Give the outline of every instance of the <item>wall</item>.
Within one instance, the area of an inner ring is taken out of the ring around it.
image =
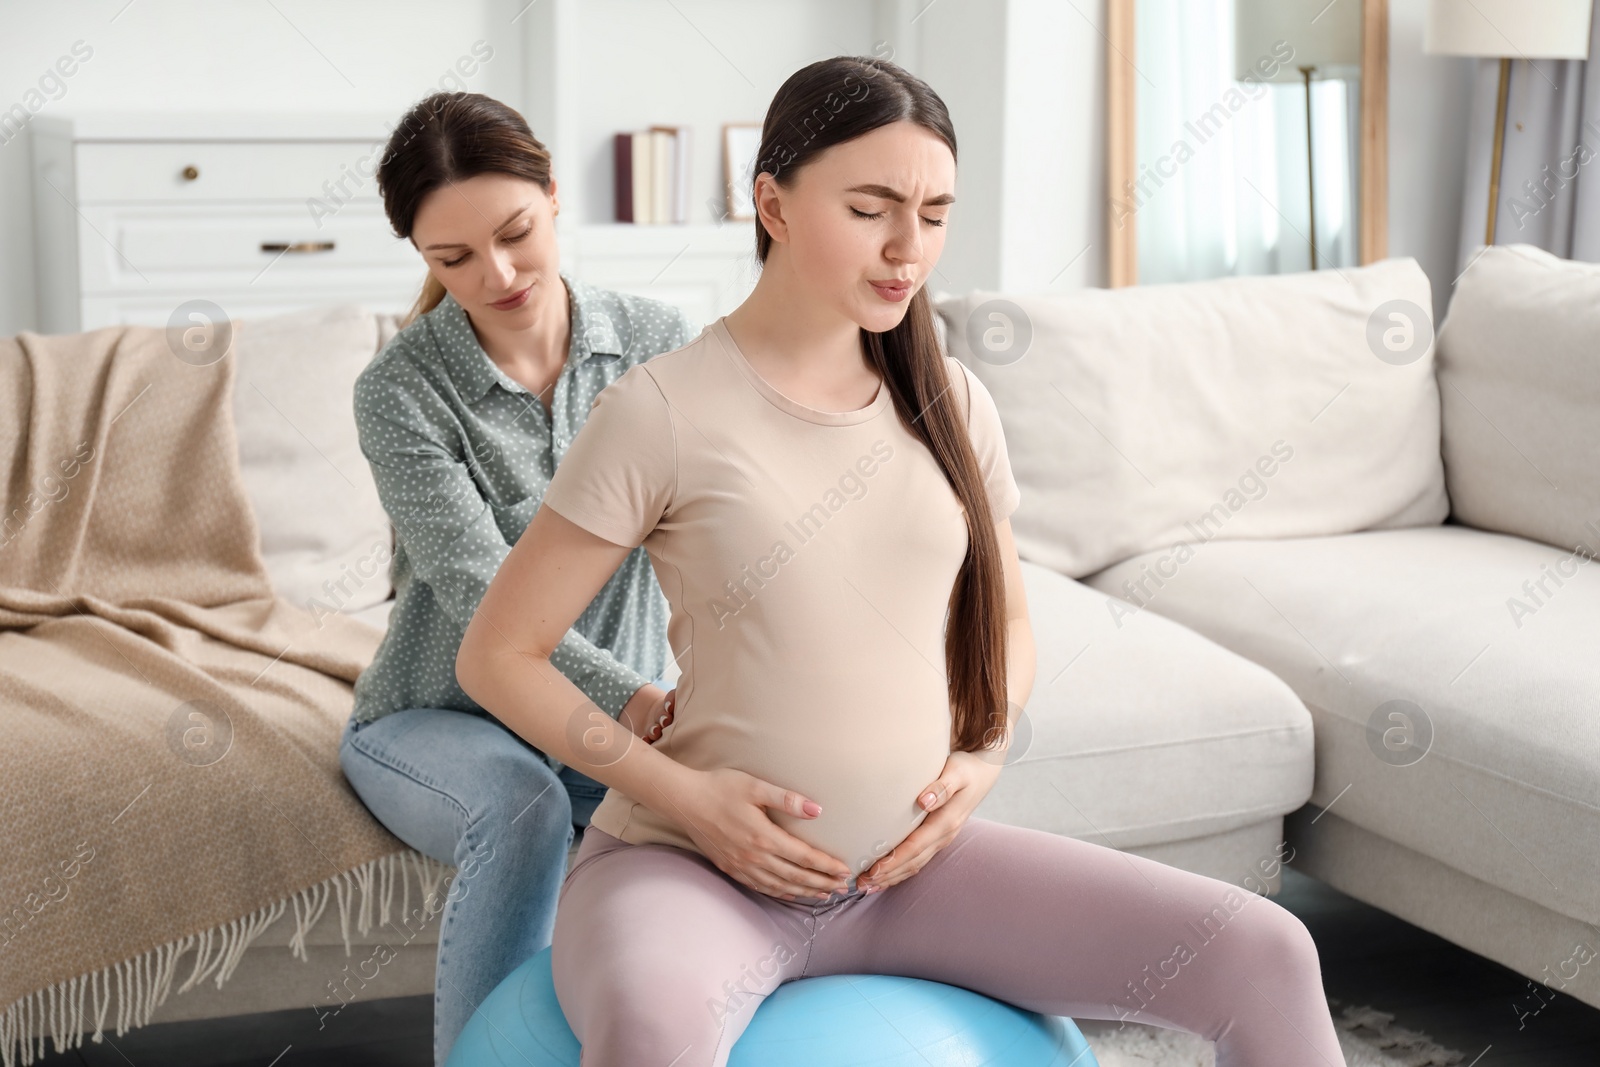
[[[720,166],[717,142],[721,118],[739,115],[756,122],[785,73],[821,55],[871,51],[880,39],[939,90],[953,113],[959,137],[958,215],[932,289],[1001,288],[1035,290],[1105,284],[1104,4],[1081,0],[887,0],[868,6],[849,0],[675,0],[588,0],[581,9],[583,26],[618,25],[618,40],[662,44],[662,61],[607,67],[607,50],[580,33],[579,53],[590,87],[576,104],[578,158],[568,176],[584,190],[586,221],[601,217],[609,189],[602,143],[612,129],[676,120],[696,125],[697,217],[704,222]],[[441,84],[489,93],[530,113],[523,30],[526,0],[276,1],[272,5],[110,0],[67,7],[6,0],[0,7],[0,111],[19,103],[80,40],[93,54],[53,88],[40,113],[78,109],[250,111],[312,109],[401,112]],[[1438,309],[1448,297],[1456,254],[1470,61],[1421,55],[1421,27],[1427,0],[1392,0],[1391,83],[1391,255],[1415,255],[1433,279]],[[0,336],[35,327],[29,143],[25,135],[0,144]],[[495,53],[472,77],[452,85],[450,67],[479,40],[489,41]],[[672,116],[648,105],[668,81],[691,102]]]

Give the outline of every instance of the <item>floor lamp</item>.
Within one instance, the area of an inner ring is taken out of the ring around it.
[[[1492,146],[1484,245],[1494,245],[1512,59],[1548,58],[1587,60],[1594,0],[1430,0],[1423,45],[1425,53],[1499,59],[1499,77]]]
[[[1318,267],[1316,225],[1311,83],[1315,79],[1350,78],[1360,70],[1360,3],[1355,0],[1235,0],[1235,80],[1242,82],[1303,82],[1305,95],[1306,147],[1311,270]]]

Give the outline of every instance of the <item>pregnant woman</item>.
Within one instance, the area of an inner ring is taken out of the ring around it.
[[[589,1067],[721,1067],[763,997],[793,978],[845,973],[899,974],[962,986],[1034,1011],[1085,1018],[1124,1019],[1195,1032],[1215,1041],[1218,1067],[1342,1066],[1311,935],[1284,907],[1224,882],[1074,838],[969,816],[1000,775],[1014,720],[1033,686],[1034,646],[1009,516],[1019,502],[996,406],[978,379],[940,349],[925,285],[942,251],[954,203],[956,140],[944,103],[925,83],[884,59],[839,56],[803,67],[781,86],[765,118],[753,191],[762,274],[749,299],[686,346],[627,372],[604,391],[523,536],[491,584],[458,652],[458,679],[515,732],[608,785],[561,891],[552,949],[555,990]],[[552,663],[562,632],[618,562],[644,546],[670,602],[669,641],[682,667],[675,721],[653,745],[618,726]]]
[[[389,221],[425,257],[429,276],[410,320],[359,376],[353,398],[360,443],[397,536],[392,572],[397,595],[384,641],[355,686],[355,706],[340,743],[345,777],[375,817],[408,845],[458,869],[440,918],[434,1015],[434,1060],[441,1065],[472,1011],[506,974],[550,943],[556,904],[576,826],[586,825],[606,786],[505,726],[456,684],[455,654],[487,586],[519,538],[602,389],[659,352],[683,346],[692,333],[683,314],[665,303],[583,285],[559,270],[552,220],[559,208],[549,155],[516,111],[480,94],[450,93],[426,98],[405,116],[389,141],[376,175]],[[619,728],[645,735],[663,716],[667,605],[644,550],[619,553],[550,644],[548,662]],[[547,613],[530,598],[518,611]]]

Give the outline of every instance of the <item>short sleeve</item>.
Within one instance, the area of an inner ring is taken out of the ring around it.
[[[544,493],[543,504],[597,536],[626,547],[637,547],[658,524],[676,490],[676,450],[669,407],[657,383],[642,363],[624,373],[596,396],[586,420],[557,467]]]
[[[987,489],[995,522],[999,523],[1010,516],[1020,502],[1020,492],[1013,475],[998,409],[988,390],[966,365],[954,357],[947,357],[955,365],[966,382],[966,406],[968,431]]]

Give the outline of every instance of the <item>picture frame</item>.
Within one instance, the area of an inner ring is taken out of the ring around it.
[[[725,198],[725,217],[731,220],[748,221],[756,218],[752,193],[755,160],[760,147],[762,127],[759,123],[724,123],[723,128],[723,167]]]

